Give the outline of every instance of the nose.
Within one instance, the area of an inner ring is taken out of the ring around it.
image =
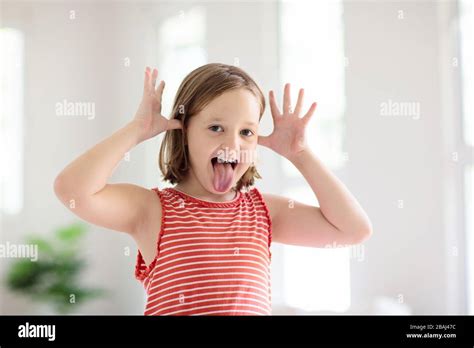
[[[241,138],[239,134],[232,133],[228,133],[225,137],[221,147],[227,154],[227,155],[233,159],[239,159],[241,143]]]

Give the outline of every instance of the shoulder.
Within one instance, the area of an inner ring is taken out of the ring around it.
[[[269,211],[269,213],[272,219],[275,219],[278,214],[285,209],[289,207],[291,207],[292,201],[291,199],[279,195],[268,193],[260,193],[263,198]]]
[[[262,203],[265,209],[268,211],[269,215],[272,219],[276,216],[278,211],[280,211],[282,207],[288,206],[289,202],[287,198],[273,194],[267,193],[262,192],[261,190],[255,187],[250,189],[248,193],[255,200]]]

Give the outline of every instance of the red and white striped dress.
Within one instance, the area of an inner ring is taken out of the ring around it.
[[[195,198],[173,188],[158,189],[153,188],[160,198],[162,209],[162,217],[160,235],[157,247],[157,255],[147,268],[139,249],[136,263],[135,276],[144,286],[148,297],[144,315],[271,315],[271,279],[270,275],[271,253],[271,220],[267,207],[257,187],[245,192],[239,191],[233,201],[223,202],[212,202]]]

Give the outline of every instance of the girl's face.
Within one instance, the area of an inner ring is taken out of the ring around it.
[[[255,152],[257,144],[260,107],[257,98],[248,90],[242,88],[228,91],[212,100],[201,112],[191,117],[188,124],[187,137],[189,154],[191,167],[187,178],[193,186],[200,186],[199,191],[220,194],[226,193],[236,184],[255,159]],[[236,163],[221,163],[225,160]]]

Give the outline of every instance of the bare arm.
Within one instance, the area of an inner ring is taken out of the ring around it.
[[[273,239],[278,242],[297,245],[318,247],[333,244],[357,244],[370,237],[372,233],[372,225],[367,215],[354,197],[345,186],[310,150],[306,143],[305,134],[306,127],[315,111],[316,103],[312,103],[310,109],[303,117],[299,117],[302,107],[304,90],[300,89],[294,113],[291,107],[290,84],[285,84],[283,108],[281,113],[276,103],[273,91],[270,92],[270,104],[274,125],[274,131],[268,136],[259,136],[259,144],[268,147],[289,160],[294,164],[306,180],[320,203],[320,207],[308,205],[296,201],[290,205],[288,198],[270,194],[265,195],[273,222]]]
[[[80,156],[67,166],[57,177],[54,184],[54,189],[57,196],[71,211],[83,219],[96,225],[123,232],[130,232],[134,231],[144,207],[144,202],[150,190],[131,184],[108,184],[107,182],[113,171],[126,152],[136,145],[138,141],[139,131],[138,124],[131,122]]]
[[[272,215],[273,225],[273,240],[280,243],[304,246],[317,247],[358,244],[371,236],[372,230],[371,222],[362,208],[354,197],[342,182],[333,174],[322,163],[310,150],[302,152],[299,156],[292,159],[292,163],[297,167],[311,187],[319,202],[320,207],[294,202],[287,198],[270,194],[263,194]]]
[[[366,239],[371,235],[372,231],[371,221],[356,199],[343,183],[309,150],[303,151],[296,157],[292,159],[292,163],[298,168],[312,189],[318,200],[320,205],[320,211],[327,220],[331,224],[346,235],[348,242],[359,242]]]
[[[161,116],[161,99],[164,86],[163,80],[155,90],[155,86],[158,72],[147,68],[145,72],[143,97],[134,119],[122,128],[84,153],[64,168],[55,179],[54,186],[54,191],[62,203],[78,216],[91,223],[121,232],[134,233],[146,217],[148,207],[157,201],[155,192],[136,185],[123,183],[115,184],[108,184],[107,182],[125,153],[141,142],[153,137],[164,131],[181,127],[178,120],[169,120]]]

